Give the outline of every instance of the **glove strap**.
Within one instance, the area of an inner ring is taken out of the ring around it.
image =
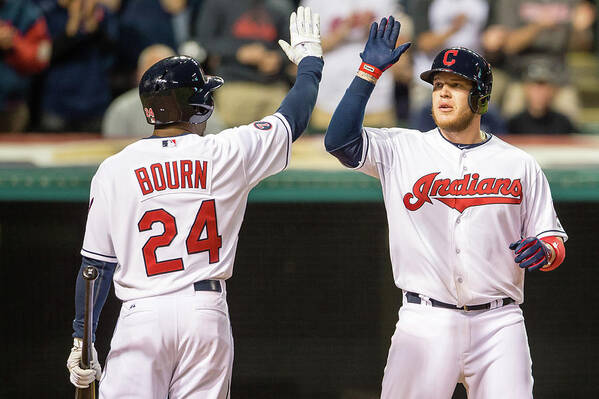
[[[557,237],[553,236],[548,236],[550,237],[545,237],[541,238],[541,242],[548,244],[553,250],[555,254],[553,261],[549,264],[541,268],[540,270],[545,272],[554,270],[562,263],[565,258],[565,247],[561,239]]]
[[[375,79],[378,80],[382,74],[383,72],[382,70],[372,65],[362,62],[359,68],[359,71],[363,72],[371,76]]]

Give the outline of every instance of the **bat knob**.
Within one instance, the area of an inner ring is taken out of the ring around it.
[[[95,280],[98,276],[98,270],[93,266],[86,266],[83,271],[82,274],[83,278],[87,280]]]

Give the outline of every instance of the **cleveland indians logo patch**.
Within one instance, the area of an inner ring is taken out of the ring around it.
[[[253,124],[257,129],[265,131],[269,130],[272,128],[272,124],[268,122],[264,121],[258,121],[260,122],[256,122]]]
[[[487,178],[480,180],[479,173],[467,174],[462,178],[454,180],[436,178],[441,172],[436,172],[424,176],[417,180],[413,187],[411,192],[404,196],[403,201],[406,208],[411,211],[416,211],[426,203],[433,203],[432,198],[437,200],[461,213],[466,209],[473,206],[496,204],[520,204],[522,200],[522,185],[520,179],[498,178]]]

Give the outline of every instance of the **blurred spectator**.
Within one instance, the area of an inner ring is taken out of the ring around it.
[[[51,64],[43,81],[41,96],[41,130],[56,132],[74,131],[81,132],[100,132],[102,116],[111,100],[109,73],[113,58],[112,54],[117,36],[117,27],[114,15],[109,8],[97,0],[50,0],[42,3],[44,12],[53,41]]]
[[[194,16],[199,15],[199,0],[124,0],[119,13],[119,33],[118,56],[119,62],[113,76],[113,93],[119,94],[135,85],[136,73],[138,58],[142,51],[149,46],[155,44],[163,44],[174,49],[176,53],[181,53],[181,46],[191,38],[191,21]],[[186,54],[194,57],[198,54]]]
[[[541,57],[555,66],[553,81],[559,88],[554,99],[554,109],[566,114],[571,120],[577,121],[580,108],[580,103],[576,89],[570,82],[566,56],[569,50],[590,50],[593,42],[592,27],[595,17],[595,8],[590,2],[582,0],[496,0],[493,25],[498,25],[508,29],[502,49],[506,56],[506,67],[515,80],[507,89],[503,101],[502,113],[508,118],[525,109],[525,102],[522,84],[517,81],[528,64]]]
[[[224,78],[226,84],[215,92],[215,105],[225,126],[230,127],[246,124],[274,112],[289,89],[289,80],[285,70],[290,64],[277,43],[280,38],[289,42],[289,15],[293,8],[291,3],[274,0],[206,0],[203,5],[196,31],[200,45],[206,49],[209,57],[208,70]]]
[[[493,75],[493,89],[491,95],[491,103],[495,105],[500,111],[503,100],[503,96],[511,79],[509,72],[506,69],[506,57],[503,48],[507,38],[509,31],[505,26],[494,24],[495,18],[494,16],[497,11],[495,7],[491,7],[490,10],[489,24],[483,33],[481,38],[481,42],[483,49],[483,55],[487,61],[491,64]]]
[[[379,21],[383,17],[394,15],[401,24],[399,44],[411,40],[411,20],[406,14],[400,14],[396,0],[330,0],[326,1],[314,0],[302,0],[299,4],[309,7],[320,14],[322,44],[325,61],[317,102],[310,121],[310,129],[321,133],[325,131],[333,114],[349,83],[355,75],[361,63],[359,55],[363,50],[372,22]],[[395,79],[408,83],[411,79],[411,63],[408,51],[392,69],[393,73],[383,74],[377,83],[365,111],[364,125],[373,126],[397,126],[394,95]]]
[[[567,116],[551,109],[551,103],[558,89],[555,80],[556,73],[554,64],[545,60],[534,60],[527,67],[522,78],[526,103],[526,109],[509,120],[508,125],[509,132],[513,134],[558,134],[577,133],[577,130]]]
[[[30,0],[0,0],[0,131],[9,132],[21,132],[26,129],[29,119],[29,111],[27,103],[31,80],[31,76],[40,72],[47,67],[50,59],[51,43],[45,19],[39,7]]]
[[[154,126],[147,123],[139,95],[138,87],[137,86],[122,94],[113,101],[105,113],[102,125],[102,136],[111,138],[118,137],[148,137],[152,135]],[[139,57],[137,72],[137,83],[139,81],[146,70],[155,63],[164,58],[176,55],[174,49],[161,44],[154,44],[143,50]],[[223,130],[215,110],[207,125],[206,134],[215,133]]]
[[[487,0],[407,0],[407,12],[414,18],[415,42],[415,48],[411,49],[414,61],[413,72],[413,84],[410,91],[411,125],[416,126],[416,119],[424,112],[430,112],[430,85],[420,79],[420,73],[429,69],[436,54],[444,48],[458,46],[468,48],[482,54],[482,46],[481,37],[487,25],[489,16],[489,5]]]

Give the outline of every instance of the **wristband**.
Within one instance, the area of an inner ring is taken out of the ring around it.
[[[374,86],[377,82],[377,78],[376,78],[369,74],[364,72],[361,70],[359,70],[356,75],[357,76],[362,79],[367,81],[373,84]]]
[[[559,238],[554,236],[545,237],[541,238],[541,242],[542,241],[550,246],[555,254],[553,261],[549,264],[541,268],[540,270],[545,272],[554,270],[562,263],[565,258],[565,247],[562,240]]]
[[[359,68],[359,71],[361,71],[373,77],[378,80],[382,74],[383,71],[376,67],[372,65],[362,62]]]

